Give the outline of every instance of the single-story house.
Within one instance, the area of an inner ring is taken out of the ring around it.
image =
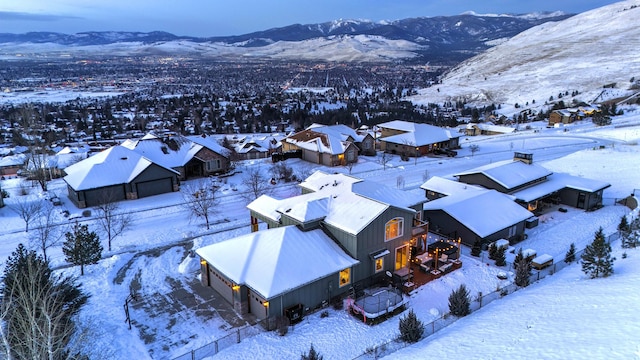
[[[552,202],[558,204],[562,204],[586,210],[595,209],[602,206],[603,191],[611,185],[605,182],[577,177],[566,174],[556,174],[543,167],[533,163],[533,154],[529,153],[516,152],[513,160],[497,162],[459,173],[455,175],[461,183],[481,186],[488,189],[493,189],[503,193],[513,195],[516,201],[531,211],[539,210],[539,203]]]
[[[175,170],[180,173],[180,181],[195,177],[203,177],[228,172],[230,165],[228,150],[221,146],[215,138],[206,135],[185,137],[180,135],[165,136],[160,137],[150,133],[137,140],[128,139],[120,145],[137,152],[155,163]]]
[[[303,160],[322,165],[331,166],[341,166],[358,161],[359,148],[353,142],[344,140],[342,136],[339,136],[333,133],[325,133],[316,131],[312,129],[307,129],[289,136],[282,140],[282,148],[283,152],[301,150]]]
[[[436,149],[454,149],[459,148],[459,142],[460,134],[455,134],[452,130],[431,125],[397,120],[376,125],[380,132],[380,136],[378,140],[380,143],[380,149],[386,152],[414,157],[421,156],[432,152]]]
[[[442,234],[451,238],[460,238],[462,243],[472,247],[477,240],[485,244],[501,239],[507,239],[514,243],[522,240],[526,225],[526,220],[535,215],[514,202],[512,197],[493,190],[478,190],[457,193],[427,202],[423,206],[424,218],[430,225],[430,231]]]
[[[359,132],[343,124],[329,125],[313,124],[306,129],[311,129],[317,132],[320,132],[342,138],[343,141],[353,142],[359,148],[359,154],[364,155],[371,156],[376,154],[375,145],[375,139],[369,132]]]
[[[107,201],[115,201],[135,199],[179,190],[179,172],[170,168],[155,163],[131,149],[121,146],[114,146],[63,169],[67,175],[63,178],[67,185],[69,199],[80,208],[84,208],[98,205]]]
[[[515,128],[505,126],[501,126],[488,123],[470,123],[466,125],[464,132],[466,136],[489,135],[493,135],[510,134],[515,132]]]

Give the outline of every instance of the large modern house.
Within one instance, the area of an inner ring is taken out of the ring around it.
[[[428,227],[421,219],[421,208],[426,199],[376,183],[340,174],[329,174],[317,171],[301,184],[303,194],[291,198],[279,199],[264,195],[249,204],[252,226],[252,233],[201,248],[196,251],[201,259],[201,280],[203,285],[212,287],[241,313],[250,313],[261,319],[285,314],[290,307],[313,309],[348,291],[356,284],[367,286],[392,274],[407,274],[412,246],[425,246]]]
[[[354,141],[347,139],[339,133],[331,131],[320,131],[321,129],[309,128],[282,139],[282,149],[284,152],[295,151],[301,151],[301,158],[306,161],[327,166],[342,166],[351,163],[357,162],[358,158],[359,150]]]

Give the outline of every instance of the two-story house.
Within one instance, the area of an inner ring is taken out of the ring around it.
[[[252,230],[249,234],[201,248],[196,251],[201,259],[201,280],[203,285],[212,287],[233,305],[241,313],[250,313],[261,319],[282,315],[291,307],[315,308],[348,291],[356,284],[367,286],[395,272],[402,272],[408,270],[412,243],[416,243],[428,233],[427,224],[420,220],[421,206],[426,199],[375,183],[340,174],[316,172],[301,184],[304,193],[283,200],[263,195],[248,205],[251,214]]]

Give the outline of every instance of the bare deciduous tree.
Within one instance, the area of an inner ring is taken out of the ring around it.
[[[42,207],[40,211],[40,215],[35,220],[35,227],[29,240],[31,248],[35,248],[42,252],[44,261],[48,261],[47,252],[48,249],[55,246],[60,245],[64,232],[59,225],[55,224],[60,217],[59,217],[53,204],[49,202],[42,202]]]
[[[475,144],[473,144],[469,146],[469,148],[472,154],[472,156],[480,149],[479,145]]]
[[[88,298],[77,283],[75,278],[54,275],[46,262],[32,251],[28,251],[20,244],[16,251],[8,258],[2,281],[2,301],[0,301],[0,312],[2,324],[0,334],[2,338],[2,350],[7,359],[31,359],[64,360],[78,357],[78,350],[70,346],[70,342],[76,335],[76,325],[74,319]]]
[[[386,170],[387,164],[390,162],[391,158],[389,154],[383,151],[380,155],[378,159],[380,164],[383,165],[383,169]]]
[[[242,181],[242,185],[244,189],[243,195],[248,202],[252,201],[263,195],[271,193],[273,188],[266,177],[262,173],[259,167],[251,167],[253,168],[248,168]]]
[[[21,219],[25,222],[25,232],[29,232],[29,225],[32,220],[40,216],[41,211],[43,206],[43,200],[38,198],[36,199],[24,196],[26,197],[19,197],[15,199],[13,204],[9,206],[14,212],[18,214]]]
[[[122,233],[131,228],[134,220],[132,214],[121,210],[114,192],[109,190],[103,190],[100,195],[100,204],[95,207],[97,214],[96,218],[100,229],[104,232],[108,242],[108,251],[111,251],[112,240],[121,235]]]
[[[207,230],[210,228],[210,218],[214,213],[219,202],[217,191],[217,188],[214,187],[205,180],[200,181],[184,185],[183,184],[181,191],[184,201],[184,205],[190,212],[192,216],[204,218]]]

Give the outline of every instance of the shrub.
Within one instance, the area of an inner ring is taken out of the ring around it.
[[[322,354],[321,356],[314,348],[312,343],[309,352],[301,355],[301,360],[322,360],[323,358]]]
[[[414,311],[411,309],[405,317],[401,318],[399,324],[400,335],[400,339],[408,343],[414,343],[418,341],[422,338],[424,331],[424,324],[417,317]]]
[[[571,263],[575,261],[575,255],[576,257],[575,251],[576,251],[574,242],[573,244],[572,242],[570,245],[570,247],[565,256],[565,260],[564,258],[565,263]]]
[[[325,310],[321,312],[320,316],[321,318],[325,318],[329,316],[329,312],[326,310]]]
[[[85,217],[90,217],[91,215],[91,210],[87,209],[86,209],[82,211],[82,216]]]
[[[470,303],[469,292],[464,284],[461,284],[459,288],[451,293],[449,297],[449,309],[451,314],[460,317],[467,316],[470,312]]]

